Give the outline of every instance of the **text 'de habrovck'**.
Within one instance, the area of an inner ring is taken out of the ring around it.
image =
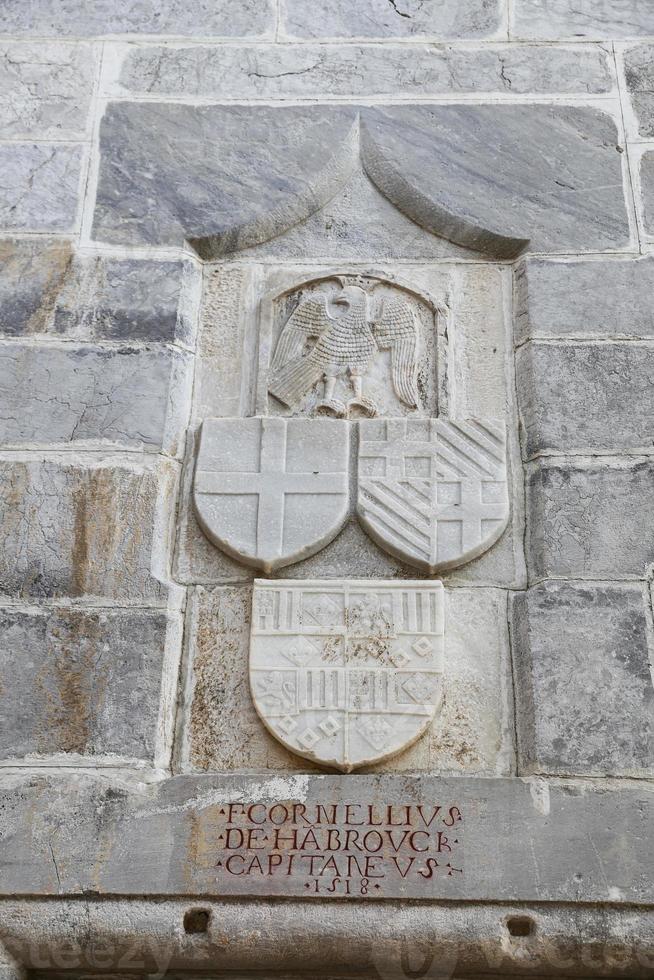
[[[216,883],[220,892],[338,897],[376,897],[456,895],[458,882],[463,876],[463,814],[461,808],[454,803],[388,804],[349,802],[328,803],[264,802],[229,802],[216,809],[211,842],[205,835],[205,860],[211,850],[215,856]]]

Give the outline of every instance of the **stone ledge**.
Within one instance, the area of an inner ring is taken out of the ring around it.
[[[22,901],[0,900],[0,939],[16,964],[39,976],[73,971],[80,976],[123,976],[126,966],[142,975],[159,976],[189,973],[286,980],[300,976],[327,976],[352,980],[406,977],[409,963],[415,978],[419,966],[426,977],[462,976],[487,980],[505,980],[509,976],[542,980],[546,977],[614,977],[650,980],[654,946],[654,912],[649,908],[496,903],[475,905],[474,914],[467,903],[371,902],[362,910],[360,903],[307,901],[214,900],[85,899],[59,899]],[[184,927],[185,913],[200,908],[208,913],[207,932],[188,935]],[[510,935],[511,920],[526,921],[532,932],[524,938]],[[10,972],[7,980],[21,976]]]
[[[245,884],[216,867],[223,846],[217,837],[227,804],[296,802],[307,807],[349,802],[364,806],[455,803],[464,816],[465,836],[464,873],[453,877],[398,879],[387,897],[506,902],[589,902],[613,905],[650,903],[654,856],[650,843],[654,782],[453,778],[398,776],[177,776],[152,785],[89,774],[14,772],[0,777],[0,799],[4,807],[3,837],[0,846],[0,894],[15,896],[129,895],[222,897],[241,892],[251,896],[307,894],[301,877],[254,877]]]

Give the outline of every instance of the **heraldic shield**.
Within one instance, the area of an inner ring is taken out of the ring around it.
[[[496,421],[439,419],[416,420],[373,420],[360,422],[357,511],[361,523],[373,539],[388,552],[422,570],[433,573],[460,565],[480,555],[496,542],[506,527],[509,515],[505,425]]]
[[[240,418],[214,419],[203,422],[193,490],[196,513],[205,533],[213,543],[236,559],[267,572],[313,555],[332,540],[343,526],[348,514],[348,472],[349,438],[347,423],[329,419]]]
[[[347,772],[395,754],[414,742],[432,722],[441,701],[444,624],[443,585],[433,582],[366,580],[276,581],[256,580],[254,588],[250,651],[250,682],[255,708],[269,731],[290,750],[312,761]]]

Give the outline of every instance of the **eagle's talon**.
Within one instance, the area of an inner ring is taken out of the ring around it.
[[[337,399],[325,399],[316,406],[316,414],[326,415],[337,418],[345,418],[347,414],[347,409],[344,403]]]
[[[359,417],[359,413],[366,418],[371,418],[375,417],[379,414],[377,405],[370,399],[364,396],[359,396],[348,401],[346,411],[348,417]],[[352,410],[360,410],[357,414]]]

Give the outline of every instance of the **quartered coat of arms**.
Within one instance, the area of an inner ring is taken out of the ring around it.
[[[420,581],[386,580],[257,581],[254,590],[250,660],[251,693],[257,710],[268,730],[296,754],[344,771],[396,754],[420,736],[436,714],[441,696],[445,629],[442,584],[431,577],[478,557],[501,537],[509,518],[505,422],[499,418],[456,418],[440,411],[438,311],[421,295],[374,276],[338,274],[303,283],[278,298],[260,327],[259,348],[269,359],[260,366],[256,417],[205,419],[201,430],[193,490],[196,515],[208,539],[233,557],[268,574],[310,556],[329,545],[348,520],[356,520],[377,545],[426,577]]]
[[[443,621],[443,585],[437,582],[387,582],[380,580],[256,581],[254,589],[250,662],[251,689],[256,709],[267,728],[297,754],[344,771],[391,756],[415,741],[432,721],[441,697]]]

